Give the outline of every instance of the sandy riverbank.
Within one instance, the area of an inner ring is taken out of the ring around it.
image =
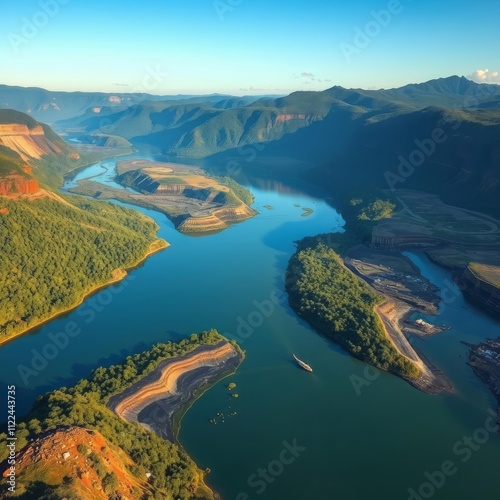
[[[155,370],[122,392],[109,399],[108,407],[123,419],[129,422],[138,422],[146,428],[157,433],[160,437],[175,441],[180,423],[179,414],[183,415],[185,411],[204,387],[233,372],[243,360],[243,355],[226,340],[217,344],[200,346],[186,355],[162,361]]]
[[[435,394],[453,390],[453,388],[442,372],[432,365],[427,359],[423,359],[422,353],[418,353],[408,340],[402,331],[402,327],[405,320],[415,312],[414,308],[403,302],[392,300],[388,300],[375,308],[375,312],[380,318],[388,338],[391,343],[398,352],[417,366],[421,374],[417,379],[405,379],[417,388],[425,392]]]
[[[139,259],[133,264],[125,268],[116,269],[112,272],[112,276],[110,279],[103,283],[98,284],[86,291],[69,307],[55,312],[48,317],[27,328],[8,337],[0,340],[0,346],[13,340],[20,336],[33,330],[36,328],[41,326],[73,310],[78,307],[89,297],[102,289],[119,282],[125,278],[128,274],[128,271],[132,270],[138,266],[150,256],[170,246],[169,243],[162,239],[158,239],[152,242],[146,254]]]

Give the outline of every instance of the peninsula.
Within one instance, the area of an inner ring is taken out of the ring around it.
[[[198,167],[179,164],[155,162],[144,160],[128,160],[117,163],[117,182],[127,189],[121,189],[108,186],[89,180],[82,180],[70,191],[100,199],[113,199],[162,212],[173,222],[178,230],[185,233],[208,233],[220,231],[227,228],[231,224],[252,218],[257,212],[248,206],[254,201],[252,195],[244,188],[228,177],[212,177]]]
[[[121,393],[110,398],[108,405],[119,417],[131,423],[138,422],[146,428],[154,431],[161,437],[174,441],[177,437],[179,419],[176,415],[185,405],[189,404],[193,397],[199,389],[235,371],[243,359],[242,353],[237,348],[227,341],[222,341],[214,345],[202,345],[186,355],[161,361],[155,370]]]
[[[123,363],[106,368],[102,367],[95,369],[89,378],[81,380],[73,387],[56,390],[39,398],[29,415],[18,423],[16,448],[19,459],[16,470],[17,488],[13,497],[25,498],[35,491],[40,499],[49,494],[55,498],[106,498],[117,492],[124,497],[136,500],[147,498],[177,498],[185,500],[214,500],[214,494],[204,483],[204,474],[177,443],[172,442],[174,434],[172,421],[179,422],[182,412],[186,411],[190,402],[211,384],[235,371],[244,358],[243,353],[237,345],[213,330],[193,335],[178,342],[158,343],[149,350],[129,356]],[[0,473],[7,477],[9,471],[8,460],[7,434],[0,434]],[[143,416],[158,417],[158,423],[145,428],[134,423]],[[166,411],[165,426],[159,425],[165,414],[154,413],[155,407]],[[0,497],[6,492],[1,486]],[[149,430],[155,426],[156,433]]]

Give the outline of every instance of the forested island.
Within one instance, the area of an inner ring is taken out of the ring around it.
[[[407,379],[416,379],[420,374],[419,369],[408,359],[400,354],[389,341],[382,324],[374,309],[383,300],[372,292],[369,287],[354,276],[343,266],[337,253],[319,241],[310,246],[300,247],[289,263],[286,276],[286,288],[289,295],[290,304],[295,311],[357,358]]]
[[[122,499],[110,485],[126,484],[131,486],[120,490],[120,494],[135,499],[151,499],[155,498],[188,500],[197,499],[213,499],[213,494],[203,481],[204,474],[179,446],[136,424],[132,424],[116,415],[108,406],[110,399],[150,374],[165,360],[184,357],[203,346],[215,346],[228,341],[214,330],[198,333],[178,342],[158,343],[149,350],[127,357],[123,363],[106,368],[97,368],[91,375],[70,388],[62,388],[39,397],[29,415],[17,426],[17,447],[20,463],[24,465],[17,472],[17,490],[13,497],[23,498],[23,494],[37,494],[38,499],[88,497],[89,491],[85,489],[89,481],[81,480],[98,474],[91,491],[97,498]],[[68,455],[40,458],[39,451],[32,448],[32,440],[36,441],[38,450],[45,449],[46,442],[59,444],[66,434],[69,440],[65,448]],[[1,434],[0,439],[0,461],[5,469],[7,455],[6,434]],[[88,444],[89,436],[105,442],[99,454],[92,451]],[[110,468],[113,462],[119,462],[120,478]],[[57,474],[52,474],[47,461],[53,457]],[[112,453],[113,456],[103,460],[97,455]],[[241,351],[235,343],[231,343],[233,349],[242,355]],[[82,429],[85,442],[79,442],[78,435],[82,435]]]

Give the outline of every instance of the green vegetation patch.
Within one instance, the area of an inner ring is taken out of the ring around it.
[[[137,212],[112,204],[71,196],[59,201],[51,199],[39,199],[31,201],[0,199],[0,208],[8,208],[8,214],[0,217],[0,247],[2,251],[0,266],[0,340],[4,340],[41,322],[77,304],[85,294],[112,279],[114,270],[132,266],[146,254],[151,244],[155,241],[158,227],[154,221]]]
[[[489,265],[477,263],[470,263],[469,268],[477,278],[494,286],[500,289],[500,267],[498,266]]]
[[[352,355],[379,368],[392,372],[407,378],[416,378],[419,374],[418,368],[395,350],[388,339],[381,321],[373,310],[381,299],[372,292],[368,286],[359,280],[345,268],[336,252],[322,243],[311,241],[312,246],[300,249],[290,260],[287,272],[286,288],[290,298],[290,303],[296,312],[305,318],[320,330],[332,338]]]
[[[175,185],[180,184],[178,185],[183,185],[187,184],[185,180],[183,178],[179,177],[171,176],[172,177],[167,176],[166,177],[158,178],[153,179],[160,184],[169,185]]]
[[[214,176],[214,179],[221,184],[231,189],[235,196],[241,201],[250,207],[254,201],[254,197],[248,189],[238,183],[233,179],[229,177],[225,176]]]

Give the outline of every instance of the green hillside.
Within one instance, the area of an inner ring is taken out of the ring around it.
[[[78,304],[81,298],[95,288],[121,276],[114,270],[126,268],[135,264],[145,255],[156,238],[157,226],[153,221],[134,211],[110,204],[72,196],[62,199],[10,200],[0,196],[0,209],[7,213],[0,214],[0,245],[3,257],[0,263],[0,342]]]
[[[15,199],[0,195],[0,246],[2,253],[0,264],[0,343],[78,304],[84,296],[98,287],[124,276],[124,269],[134,265],[152,250],[157,250],[165,246],[165,242],[156,238],[157,226],[154,221],[137,212],[114,205],[74,196],[58,196],[50,190],[62,184],[63,175],[71,169],[88,163],[89,157],[73,159],[75,151],[47,126],[43,125],[45,137],[39,135],[39,140],[48,140],[62,152],[44,156],[39,160],[30,161],[34,176],[48,191],[38,191],[35,196]],[[15,173],[28,178],[33,177],[22,170],[26,162],[15,152],[0,145],[0,177]],[[4,123],[26,124],[30,129],[40,124],[27,115],[9,110],[0,110],[0,121]]]

